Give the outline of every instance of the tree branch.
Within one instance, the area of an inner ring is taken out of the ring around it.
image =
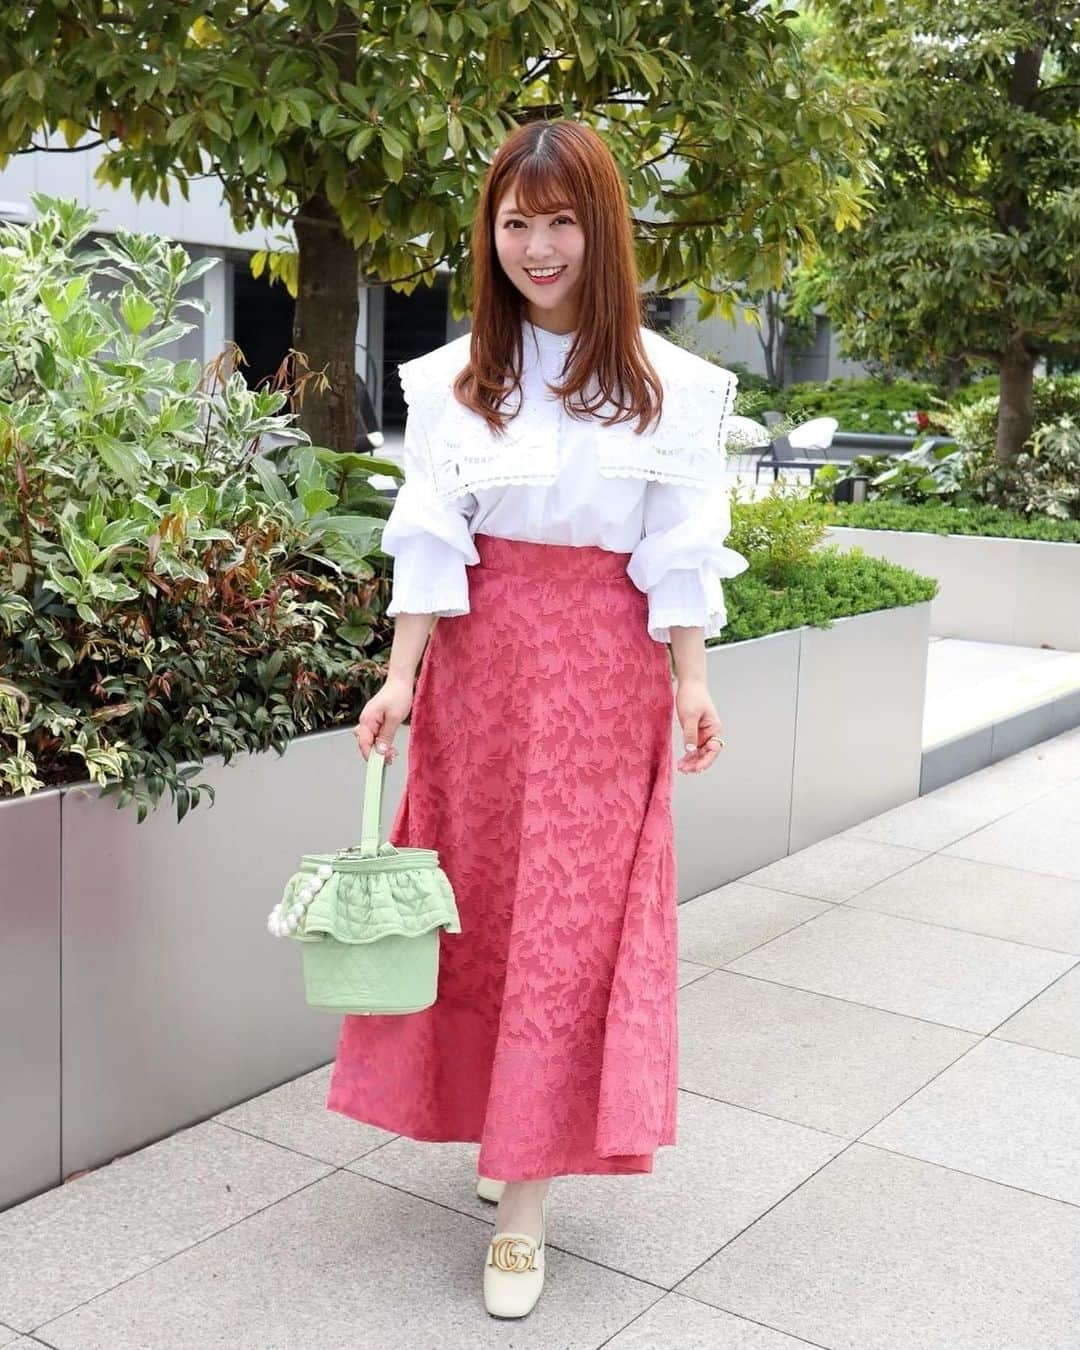
[[[12,151],[13,156],[32,153],[49,153],[53,154],[62,153],[74,154],[83,152],[106,144],[106,140],[100,139],[93,142],[73,147],[53,147],[48,145],[40,146],[32,142],[27,147]]]

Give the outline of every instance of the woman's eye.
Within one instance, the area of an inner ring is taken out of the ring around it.
[[[554,223],[559,223],[560,221],[564,221],[569,224],[573,225],[575,222],[573,218],[563,216],[557,217]],[[508,229],[518,225],[523,224],[523,222],[515,220],[510,220],[505,222],[504,227]]]

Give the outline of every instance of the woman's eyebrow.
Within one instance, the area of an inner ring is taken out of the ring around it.
[[[516,207],[505,207],[499,213],[499,217],[510,215],[514,215],[531,216],[532,213],[526,212]],[[569,204],[558,205],[553,211],[544,214],[556,214],[566,211],[572,211],[573,209]]]

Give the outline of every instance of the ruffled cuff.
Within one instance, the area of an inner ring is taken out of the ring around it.
[[[716,536],[711,538],[702,532],[688,528],[682,535],[677,529],[644,538],[633,552],[626,571],[638,589],[650,592],[669,571],[707,570],[719,577],[732,577],[748,569],[749,561],[743,555],[721,544]]]
[[[473,499],[465,496],[452,504],[443,503],[434,493],[426,479],[407,479],[399,486],[391,512],[383,527],[380,546],[384,553],[396,557],[402,544],[418,537],[432,537],[458,552],[468,564],[480,562],[467,518]]]
[[[644,536],[634,549],[627,566],[627,574],[641,591],[650,591],[665,573],[674,570],[700,570],[722,577],[734,576],[747,569],[750,563],[744,556],[723,543],[731,528],[729,489],[723,481],[703,489],[651,482],[647,484],[643,522]]]
[[[465,558],[459,550],[432,536],[415,535],[398,543],[394,557],[392,595],[385,612],[390,618],[402,613],[434,614],[443,617],[455,617],[469,613],[470,608]]]
[[[452,617],[470,612],[466,566],[480,561],[467,519],[471,497],[449,506],[435,498],[426,479],[416,475],[400,484],[393,508],[383,527],[380,546],[384,553],[394,557],[392,598],[385,612],[390,618],[399,613],[421,613]]]
[[[648,482],[643,513],[644,536],[632,552],[626,571],[633,583],[649,596],[649,631],[657,641],[668,642],[670,626],[702,626],[706,638],[718,636],[727,622],[721,578],[735,576],[749,568],[748,558],[723,544],[731,528],[729,489],[723,481],[703,487]]]
[[[671,626],[702,627],[705,639],[718,636],[726,625],[727,617],[721,582],[718,576],[699,568],[671,570],[664,574],[648,592],[648,629],[650,637],[661,643],[669,643]]]

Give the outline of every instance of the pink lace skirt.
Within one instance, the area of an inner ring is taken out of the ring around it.
[[[480,1143],[477,1170],[487,1177],[518,1181],[569,1173],[650,1173],[654,1148],[675,1143],[678,1052],[676,879],[671,810],[673,691],[667,648],[647,633],[647,598],[626,576],[628,553],[506,539],[477,533],[479,563],[468,568],[470,614],[438,620],[423,656],[411,713],[406,788],[388,837],[395,845],[434,847],[455,892],[463,932],[440,935],[438,998],[430,1008],[408,1015],[344,1016],[326,1105],[338,1113],[415,1139]]]

